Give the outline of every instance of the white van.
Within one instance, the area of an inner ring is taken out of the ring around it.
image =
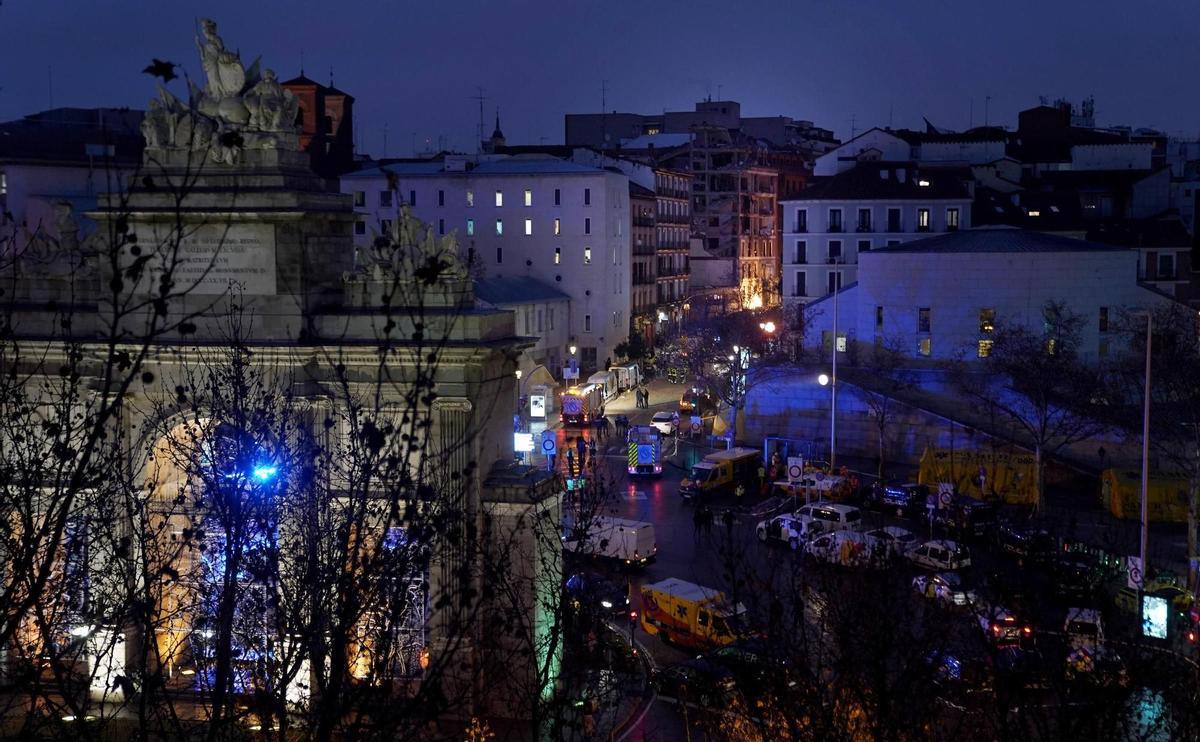
[[[803,506],[793,513],[793,516],[799,519],[809,519],[822,523],[826,532],[837,530],[859,530],[862,525],[862,511],[857,507],[840,503],[824,502],[819,502]]]
[[[656,557],[657,548],[653,523],[613,517],[599,516],[590,519],[586,532],[581,532],[569,521],[565,522],[562,537],[564,550],[583,557],[613,560],[630,567],[642,567]]]
[[[639,365],[636,362],[622,365],[610,367],[609,372],[613,374],[616,378],[619,391],[624,391],[635,387],[641,384],[642,378]]]
[[[593,374],[588,378],[587,383],[599,386],[602,390],[603,400],[607,401],[618,394],[618,387],[616,375],[609,371],[601,371]]]

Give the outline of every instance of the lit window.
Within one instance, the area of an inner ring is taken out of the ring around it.
[[[931,182],[925,179],[920,179],[918,182],[919,187],[929,187]]]
[[[495,193],[495,207],[503,207],[503,195],[502,191],[498,190]]]
[[[584,261],[585,265],[591,264],[592,253],[592,249],[589,247],[584,247]]]
[[[466,225],[466,232],[468,236],[473,236],[475,233],[475,223],[473,219],[468,219]]]
[[[946,211],[946,225],[948,231],[956,231],[959,227],[959,208],[948,208]]]
[[[533,228],[532,225],[533,224],[532,219],[524,219],[524,235],[528,236],[532,235]]]
[[[557,265],[561,263],[561,248],[556,247],[554,250],[554,264]]]
[[[993,339],[980,339],[978,342],[977,353],[979,358],[986,358],[989,356],[994,343]]]
[[[918,343],[918,353],[923,356],[931,356],[931,338],[921,338]]]
[[[524,189],[524,206],[528,207],[532,207],[532,191],[529,189]]]
[[[469,208],[474,206],[474,196],[473,191],[469,190],[466,193],[466,204]]]
[[[554,235],[561,235],[561,220],[557,218],[554,221]]]
[[[926,208],[920,208],[917,210],[918,222],[918,231],[929,231],[931,222],[930,213],[930,209]]]
[[[495,223],[495,234],[499,236],[503,234],[503,223],[501,219],[497,219]]]
[[[1040,215],[1040,211],[1038,210],[1032,210],[1032,209],[1028,211],[1028,216],[1033,217],[1039,217]]]

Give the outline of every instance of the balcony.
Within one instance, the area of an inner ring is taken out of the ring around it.
[[[839,233],[843,232],[843,225],[840,223],[832,223],[828,225],[827,230],[828,233]]]
[[[640,227],[654,227],[656,224],[654,217],[633,217],[632,222],[633,226]]]
[[[856,227],[856,231],[859,233],[869,233],[873,231],[872,226],[870,222],[859,222]]]
[[[801,224],[797,224],[792,226],[791,232],[797,234],[802,234],[807,233],[807,229],[806,225]]]
[[[917,232],[922,233],[927,233],[932,231],[930,225],[919,225],[916,229]]]

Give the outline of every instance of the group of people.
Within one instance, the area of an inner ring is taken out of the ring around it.
[[[649,401],[649,391],[643,386],[634,387],[636,407],[640,409],[648,409]]]

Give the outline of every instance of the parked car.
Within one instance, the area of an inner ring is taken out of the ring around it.
[[[980,628],[987,640],[998,646],[1018,645],[1033,640],[1033,629],[1032,624],[1019,618],[1016,613],[1005,607],[993,604],[980,606],[977,610],[976,618]]]
[[[758,523],[756,527],[756,534],[759,540],[765,543],[773,541],[787,543],[793,551],[797,551],[805,544],[816,535],[825,532],[824,522],[815,520],[810,516],[801,517],[794,514],[784,514]]]
[[[926,542],[909,551],[906,558],[915,566],[926,569],[945,572],[967,568],[971,566],[971,558],[970,551],[966,546],[950,540],[935,540]]]
[[[1055,594],[1069,598],[1073,603],[1091,603],[1101,586],[1102,574],[1094,558],[1086,554],[1063,554],[1054,564],[1053,575]]]
[[[912,579],[912,587],[915,592],[927,598],[949,605],[964,606],[973,604],[976,600],[976,593],[974,589],[970,588],[960,574],[953,572],[943,572],[928,574],[919,574]]]
[[[849,567],[868,566],[872,561],[872,554],[869,541],[865,535],[856,531],[838,530],[819,535],[808,542],[805,548],[806,555],[818,562]]]
[[[767,642],[760,638],[745,638],[706,654],[703,658],[730,671],[734,677],[736,686],[748,702],[783,690],[796,684],[789,661],[784,655],[768,646]]]
[[[1068,610],[1064,626],[1069,650],[1066,660],[1065,674],[1068,680],[1078,680],[1085,679],[1097,684],[1124,686],[1128,684],[1128,676],[1122,657],[1106,643],[1103,623],[1100,613],[1096,609],[1072,608]]]
[[[842,503],[824,502],[819,502],[800,507],[793,513],[794,517],[801,519],[810,519],[823,524],[825,531],[842,530],[857,530],[862,524],[862,512],[860,508]]]
[[[1043,530],[1028,528],[1013,524],[1001,524],[996,531],[997,546],[1001,551],[1024,561],[1044,562],[1056,557],[1058,553],[1058,542],[1054,536]]]
[[[935,697],[944,702],[958,706],[980,704],[989,702],[994,681],[992,665],[984,655],[947,650],[931,651],[924,659],[932,674],[932,682],[936,690]]]
[[[652,416],[651,425],[659,431],[662,435],[667,436],[674,435],[677,431],[677,414],[667,411],[658,411]]]
[[[995,505],[963,495],[955,495],[948,504],[935,510],[934,519],[938,525],[960,537],[981,537],[996,527],[997,514]]]
[[[656,672],[651,681],[657,693],[684,703],[693,703],[703,707],[710,707],[722,704],[730,698],[736,689],[736,682],[733,674],[730,670],[703,657],[698,657]]]
[[[916,534],[908,530],[897,526],[885,526],[865,533],[871,544],[873,553],[886,559],[901,557],[918,544]]]
[[[924,512],[930,490],[926,485],[914,483],[887,483],[877,482],[866,495],[865,504],[873,509],[885,511],[893,511],[901,517],[910,517]]]
[[[566,580],[564,586],[566,605],[578,614],[587,613],[597,616],[626,616],[630,607],[629,586],[626,581],[617,581],[597,572],[581,571],[570,575]]]

